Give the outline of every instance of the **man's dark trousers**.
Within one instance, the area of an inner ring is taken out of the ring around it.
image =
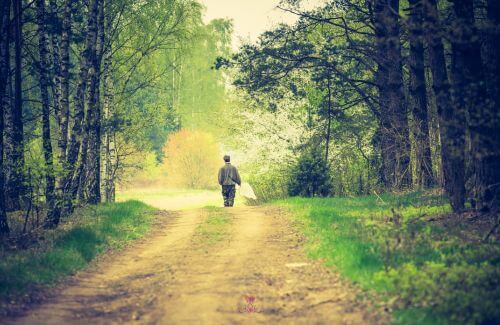
[[[224,201],[224,206],[227,207],[231,207],[234,205],[235,191],[235,185],[222,185],[222,193]]]

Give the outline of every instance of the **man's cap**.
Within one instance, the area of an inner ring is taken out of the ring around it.
[[[227,162],[231,161],[230,160],[230,156],[228,155],[224,155],[223,160]]]

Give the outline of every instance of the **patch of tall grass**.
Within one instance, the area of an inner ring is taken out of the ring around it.
[[[99,205],[94,208],[87,208],[74,216],[75,220],[64,223],[57,230],[47,231],[44,235],[45,239],[40,244],[25,250],[13,250],[3,251],[0,263],[0,297],[22,293],[33,286],[50,285],[83,268],[98,255],[109,249],[120,249],[128,242],[141,237],[148,231],[154,218],[153,213],[155,209],[139,201],[128,201],[117,203]]]

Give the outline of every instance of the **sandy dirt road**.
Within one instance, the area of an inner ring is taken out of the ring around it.
[[[249,324],[253,323],[374,324],[387,323],[387,317],[373,310],[370,304],[359,298],[361,292],[341,281],[337,274],[308,259],[303,252],[303,238],[293,229],[288,218],[275,208],[257,207],[240,207],[227,210],[231,219],[227,236],[215,244],[204,245],[196,234],[196,229],[207,216],[202,209],[160,214],[156,228],[149,236],[135,243],[123,251],[104,258],[89,269],[74,276],[50,299],[20,318],[8,320],[8,324],[115,324],[122,323],[155,324]]]

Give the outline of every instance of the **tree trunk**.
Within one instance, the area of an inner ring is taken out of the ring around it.
[[[22,7],[21,0],[13,0],[14,18],[14,38],[15,50],[14,93],[14,101],[6,115],[6,151],[5,156],[7,159],[6,170],[7,168],[7,196],[6,205],[9,210],[17,210],[21,209],[20,200],[24,190],[24,176],[23,178],[24,160],[23,128],[22,77]]]
[[[101,119],[100,96],[100,71],[103,51],[105,46],[104,41],[104,0],[102,0],[99,5],[98,26],[98,34],[96,48],[96,53],[93,57],[92,67],[90,71],[90,80],[88,104],[89,120],[90,123],[89,128],[88,158],[86,167],[86,171],[88,186],[88,203],[93,204],[97,204],[101,201],[100,190],[101,163],[100,159],[101,137]]]
[[[460,211],[464,208],[465,198],[465,176],[464,172],[465,168],[464,156],[465,138],[465,112],[456,108],[451,99],[450,84],[446,67],[444,48],[441,35],[442,31],[440,25],[436,0],[424,0],[425,37],[428,46],[429,58],[429,63],[432,76],[432,80],[439,120],[439,127],[441,142],[441,156],[445,189],[450,199],[451,205],[454,211]]]
[[[485,204],[485,194],[489,191],[488,180],[489,169],[496,164],[490,162],[491,150],[488,139],[499,135],[487,134],[495,129],[488,120],[494,116],[489,116],[489,111],[483,66],[481,60],[481,50],[478,33],[475,24],[473,0],[453,1],[453,8],[454,18],[452,26],[451,42],[452,46],[452,87],[454,104],[460,115],[468,113],[469,119],[469,129],[471,149],[471,165],[472,175],[469,181],[469,190],[473,205],[477,204],[481,208],[489,209]]]
[[[326,141],[325,160],[328,165],[329,151],[331,133],[332,110],[331,87],[331,81],[329,76],[327,81],[328,99],[328,104],[327,119],[328,117],[327,124]]]
[[[47,205],[47,216],[45,224],[46,227],[52,227],[59,219],[59,212],[56,207],[55,186],[55,180],[53,162],[53,156],[51,140],[50,123],[50,112],[48,88],[48,71],[49,63],[47,58],[48,54],[47,37],[45,25],[45,0],[36,0],[39,47],[39,53],[40,67],[39,76],[40,90],[42,105],[42,132],[43,150],[45,162],[45,177],[46,183],[45,194]]]
[[[478,202],[481,209],[499,213],[500,207],[500,100],[500,1],[496,0],[489,0],[487,10],[488,25],[487,26],[487,37],[485,49],[485,56],[486,76],[489,102],[487,104],[483,117],[483,121],[482,133],[485,137],[482,144],[484,146],[481,164],[478,169],[478,180],[481,186],[478,196]]]
[[[60,123],[60,110],[61,88],[61,72],[60,51],[59,47],[60,41],[60,35],[57,33],[51,33],[52,64],[52,68],[53,72],[51,88],[52,88],[53,100],[54,113],[59,125]],[[57,17],[57,5],[56,0],[51,0],[49,1],[52,17]]]
[[[410,58],[409,62],[410,82],[410,100],[411,110],[413,117],[413,131],[415,144],[416,166],[416,179],[417,185],[421,188],[428,188],[434,185],[429,134],[429,127],[427,105],[427,99],[425,73],[424,66],[423,26],[423,15],[422,0],[409,0],[410,10],[408,25],[409,25]]]
[[[65,176],[63,181],[64,191],[64,207],[65,213],[70,213],[73,209],[72,201],[74,197],[74,188],[79,186],[74,182],[79,175],[75,175],[78,169],[76,164],[79,156],[81,143],[82,131],[84,121],[85,109],[85,96],[88,76],[92,61],[92,55],[95,55],[95,49],[97,37],[97,20],[99,0],[94,0],[89,3],[89,14],[87,24],[87,29],[85,47],[83,51],[80,66],[80,70],[78,76],[78,83],[74,99],[75,107],[73,125],[71,135],[69,139],[69,146],[67,154]]]
[[[7,78],[10,71],[8,71],[8,60],[10,59],[9,50],[10,41],[9,37],[10,5],[11,1],[3,1],[0,5],[0,34],[3,35],[0,41],[0,236],[9,233],[9,229],[6,211],[4,175],[3,149],[4,119],[4,102],[6,91]]]
[[[378,69],[376,78],[379,90],[380,112],[381,119],[380,123],[381,143],[384,177],[390,188],[399,189],[411,186],[410,154],[407,109],[403,89],[402,61],[400,40],[399,7],[399,0],[374,0],[374,19],[376,34],[377,57]]]
[[[105,200],[107,202],[114,202],[115,200],[114,167],[115,163],[114,134],[114,128],[113,121],[114,117],[113,110],[113,81],[111,67],[112,69],[112,50],[110,43],[105,52],[103,72],[103,86],[104,94],[103,92],[104,103],[103,103],[105,123],[106,124],[104,137],[105,149],[104,155],[105,159],[105,180],[104,184]],[[105,26],[105,38],[111,30],[112,24],[112,19],[108,14]]]
[[[60,75],[61,94],[60,101],[60,114],[59,132],[60,132],[58,144],[60,154],[59,158],[62,166],[65,166],[68,137],[69,115],[69,69],[70,65],[69,48],[71,33],[71,19],[73,7],[73,0],[65,0],[64,15],[62,23],[60,55],[61,62]]]

